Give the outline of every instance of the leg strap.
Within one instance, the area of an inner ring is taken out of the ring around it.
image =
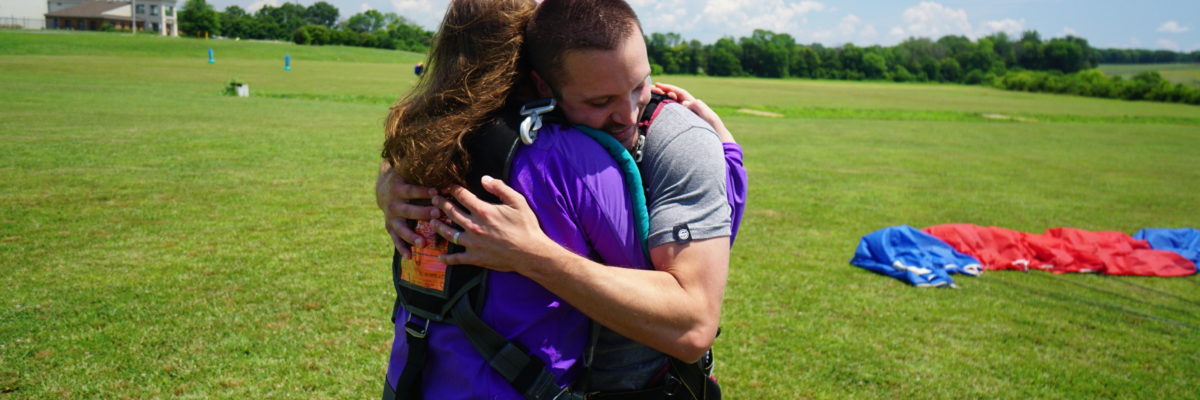
[[[428,352],[428,342],[427,337],[429,322],[419,317],[414,316],[410,313],[404,324],[408,353],[403,370],[393,391],[385,379],[384,400],[393,400],[397,398],[418,400],[422,398],[421,383],[421,378]]]
[[[490,366],[528,400],[568,399],[571,395],[558,387],[554,380],[554,376],[546,369],[544,363],[519,344],[508,340],[481,320],[472,308],[468,296],[465,296],[455,304],[452,314],[452,322],[460,328]]]

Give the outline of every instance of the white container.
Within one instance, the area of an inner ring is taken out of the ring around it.
[[[246,84],[236,85],[236,92],[238,97],[249,97],[249,85]]]

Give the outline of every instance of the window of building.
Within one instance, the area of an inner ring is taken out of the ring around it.
[[[145,5],[143,4],[137,4],[136,7],[136,13],[139,14],[145,14]]]
[[[165,15],[168,16],[174,16],[174,6],[166,6],[165,9]]]
[[[150,15],[152,16],[156,16],[160,13],[158,13],[159,10],[158,5],[151,5],[150,8]]]

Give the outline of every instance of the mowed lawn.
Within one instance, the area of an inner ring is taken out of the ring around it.
[[[390,245],[372,194],[388,104],[411,86],[417,54],[350,48],[94,34],[0,32],[0,346],[0,398],[374,398],[380,391],[391,335]],[[847,264],[860,236],[885,226],[963,222],[1035,232],[1058,226],[1129,232],[1146,227],[1200,227],[1200,107],[1010,92],[979,87],[659,76],[689,89],[721,111],[744,149],[751,181],[750,204],[734,250],[716,367],[727,398],[1195,398],[1200,384],[1200,280],[999,272],[956,279],[961,290],[913,288]],[[232,77],[250,83],[253,98],[232,98],[218,94]],[[782,118],[754,116],[739,109],[777,112]],[[283,54],[292,55],[293,71],[283,71]],[[207,48],[215,48],[217,63],[207,63]]]

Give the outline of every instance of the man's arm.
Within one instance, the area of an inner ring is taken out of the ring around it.
[[[643,270],[609,267],[578,255],[560,246],[542,232],[532,211],[522,195],[501,181],[485,177],[483,187],[503,200],[503,204],[486,203],[462,188],[454,188],[449,192],[472,213],[467,214],[442,197],[434,197],[435,205],[465,230],[457,239],[467,248],[466,252],[442,256],[445,264],[473,264],[497,270],[521,273],[562,298],[599,323],[625,336],[684,361],[696,361],[711,347],[719,323],[721,302],[727,279],[729,247],[728,237],[723,237],[660,245],[650,251],[655,270]],[[452,240],[456,230],[437,220],[432,222],[440,235]]]

